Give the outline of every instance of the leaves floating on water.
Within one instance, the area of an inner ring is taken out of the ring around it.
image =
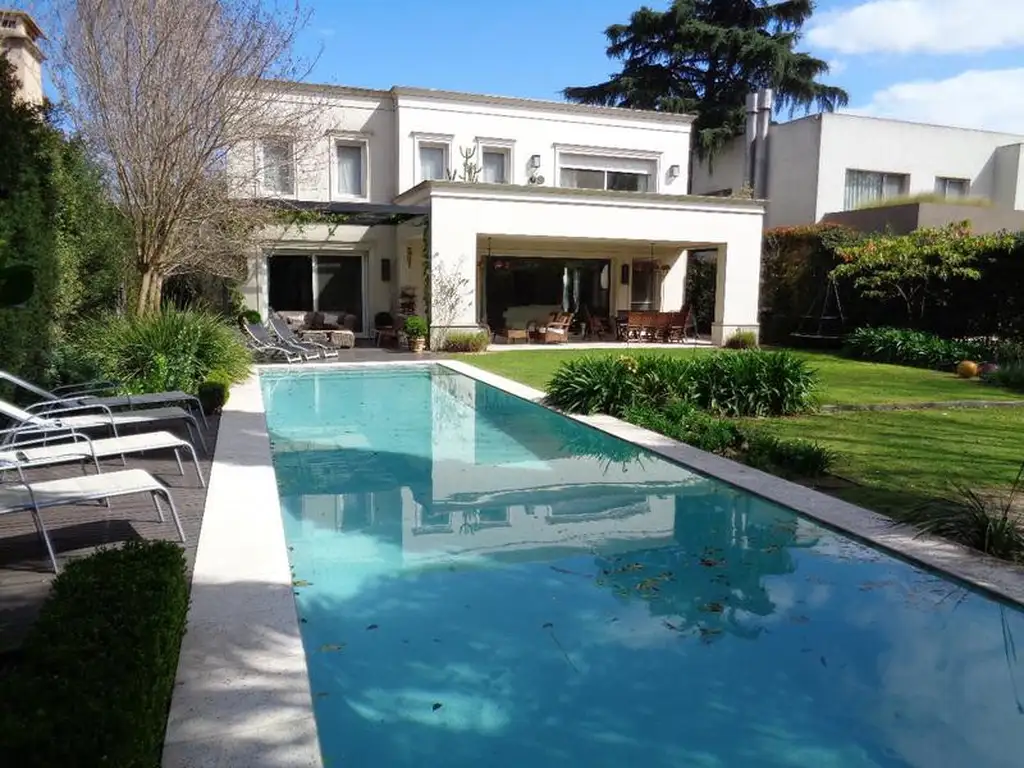
[[[304,624],[309,622],[308,621],[307,619],[303,617],[304,618],[300,618],[300,622]]]
[[[328,696],[330,694],[327,692],[320,691],[322,692],[317,692],[315,695],[316,698],[323,698]]]
[[[822,666],[827,668],[828,665],[825,656],[821,656],[820,658],[820,662]]]
[[[547,629],[553,628],[553,623],[551,622],[547,622],[542,625],[542,628]]]
[[[792,623],[799,624],[804,624],[809,622],[811,620],[806,616],[802,615],[794,616],[790,619]]]
[[[432,711],[436,711],[435,712],[443,707],[443,704],[439,702],[435,702],[432,706]]]
[[[708,557],[702,557],[699,561],[699,565],[706,567],[715,567],[721,564],[722,561],[720,560]]]
[[[312,583],[306,580],[301,579],[293,580],[293,586],[298,587],[307,587],[312,586]]]
[[[711,613],[723,613],[724,607],[722,603],[716,601],[712,601],[703,606],[702,609],[703,611]]]
[[[321,646],[319,650],[322,652],[335,652],[340,651],[344,648],[346,644],[341,643],[339,644],[325,644]]]
[[[375,630],[379,628],[377,624],[371,624],[366,627],[366,631]]]

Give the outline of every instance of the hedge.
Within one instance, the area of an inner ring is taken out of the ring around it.
[[[132,542],[68,564],[53,584],[52,591],[25,643],[24,655],[7,674],[0,699],[0,737],[6,764],[22,768],[67,765],[157,768],[160,764],[167,716],[187,612],[189,588],[183,552],[176,544],[164,541]]]

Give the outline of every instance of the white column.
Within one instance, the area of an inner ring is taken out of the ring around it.
[[[664,276],[661,287],[661,310],[667,312],[680,311],[685,301],[685,290],[688,256],[688,251],[682,250],[670,264],[669,270]]]
[[[466,217],[457,215],[457,210],[447,211],[449,201],[433,200],[430,227],[431,286],[431,339],[447,330],[478,330],[476,317],[477,297],[477,233],[474,223]]]
[[[715,302],[715,316],[712,328],[712,340],[714,344],[721,345],[738,331],[750,331],[757,334],[759,330],[758,314],[759,310],[761,243],[759,233],[757,237],[740,237],[718,247]]]

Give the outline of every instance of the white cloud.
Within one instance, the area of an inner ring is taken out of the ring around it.
[[[844,60],[837,59],[828,61],[829,73],[832,76],[838,76],[848,68]]]
[[[813,46],[848,54],[862,54],[875,52],[952,54],[957,53],[976,53],[1024,46],[1024,3],[1019,0],[869,0],[845,10],[822,14],[814,20],[805,38]]]
[[[970,70],[945,80],[922,80],[895,84],[875,93],[868,104],[849,110],[856,113],[939,124],[984,129],[1024,135],[1024,68],[996,70]]]

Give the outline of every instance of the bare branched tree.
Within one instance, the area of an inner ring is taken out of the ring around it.
[[[293,55],[294,40],[309,18],[295,0],[283,6],[260,0],[56,0],[55,80],[70,120],[110,169],[118,202],[133,227],[140,283],[137,310],[141,313],[158,308],[165,278],[192,271],[242,279],[248,260],[274,214],[256,198],[295,191],[297,160],[307,154],[302,148],[324,136],[317,117],[320,109],[312,90],[301,85],[311,66]]]

